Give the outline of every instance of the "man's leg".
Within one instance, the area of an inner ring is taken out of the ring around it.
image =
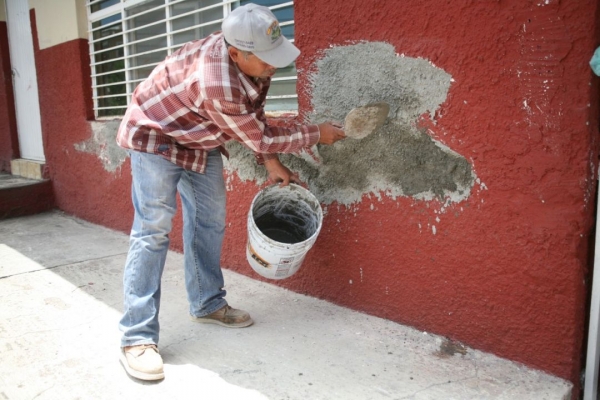
[[[209,152],[206,170],[204,174],[200,174],[188,171],[183,174],[178,187],[182,201],[184,221],[183,234],[186,283],[191,317],[198,322],[211,322],[230,327],[243,327],[252,324],[252,320],[248,314],[240,310],[231,309],[224,298],[227,292],[223,289],[224,281],[220,265],[221,251],[225,227],[225,217],[226,195],[223,174],[223,163],[219,150]]]
[[[121,344],[125,351],[122,355],[124,366],[131,375],[141,379],[160,379],[162,374],[162,363],[156,347],[139,345],[157,345],[159,338],[159,323],[158,318],[160,305],[161,279],[169,244],[169,236],[172,226],[172,218],[176,211],[176,188],[182,169],[164,159],[160,156],[132,151],[131,156],[132,182],[132,199],[135,213],[130,238],[130,246],[124,272],[124,314],[118,326],[123,333]],[[154,364],[155,368],[145,369],[144,364]],[[130,346],[137,346],[130,353]]]

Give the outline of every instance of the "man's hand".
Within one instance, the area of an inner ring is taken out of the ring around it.
[[[264,161],[264,165],[268,172],[269,176],[269,181],[274,183],[277,182],[281,182],[280,186],[287,186],[291,182],[299,184],[303,184],[296,173],[293,173],[286,167],[277,159],[272,159]]]
[[[319,124],[320,136],[319,143],[322,144],[331,145],[339,140],[344,139],[346,136],[343,130],[337,126],[331,123],[327,122],[325,123]]]

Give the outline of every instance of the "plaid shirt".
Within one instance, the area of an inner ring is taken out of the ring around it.
[[[146,80],[140,83],[136,89],[117,133],[117,144],[123,148],[161,155],[182,168],[204,173],[208,151],[219,148],[223,154],[228,155],[222,144],[230,140],[237,140],[253,151],[259,162],[277,157],[276,153],[296,153],[317,143],[319,139],[318,125],[300,125],[290,128],[268,126],[264,111],[265,100],[270,84],[270,79],[254,79],[242,73],[229,57],[222,34],[217,32],[201,40],[189,42],[158,65]]]

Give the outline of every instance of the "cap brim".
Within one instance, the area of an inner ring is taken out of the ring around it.
[[[282,36],[282,41],[280,45],[273,49],[266,51],[253,51],[253,54],[263,61],[277,68],[282,68],[286,67],[295,61],[295,60],[300,54],[300,50],[295,46],[286,38]]]

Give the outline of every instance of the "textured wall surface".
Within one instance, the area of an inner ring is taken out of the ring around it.
[[[296,286],[325,298],[457,339],[577,381],[584,325],[588,238],[592,221],[597,159],[597,102],[591,103],[592,75],[587,64],[597,42],[593,36],[597,3],[592,1],[547,1],[458,2],[396,2],[332,1],[325,3],[306,1],[297,3],[297,43],[304,51],[300,66],[303,110],[319,112],[323,103],[315,104],[320,66],[337,49],[359,44],[372,48],[380,42],[391,44],[399,58],[425,59],[453,78],[442,105],[412,121],[419,128],[426,128],[428,135],[468,161],[476,180],[467,198],[459,202],[369,195],[350,208],[330,206],[322,241]],[[351,57],[340,60],[338,70],[340,77],[339,92],[331,91],[331,105],[347,99],[346,86],[354,87],[358,97],[373,89],[372,65],[380,64],[381,56],[362,56],[365,75],[356,74]],[[357,153],[355,166],[346,173],[372,168],[371,160],[390,151]],[[402,88],[410,93],[410,86],[393,79],[388,82],[402,95]],[[418,156],[430,153],[427,148],[414,148]]]
[[[578,382],[584,333],[590,231],[593,223],[597,158],[598,105],[595,80],[587,64],[595,47],[597,2],[541,0],[439,2],[434,0],[397,2],[343,0],[297,0],[296,5],[296,44],[304,51],[298,61],[301,116],[275,122],[281,124],[342,118],[349,109],[367,102],[385,100],[393,107],[387,122],[379,131],[364,139],[317,148],[323,162],[316,166],[306,156],[281,158],[301,175],[322,202],[325,215],[321,234],[297,275],[277,283],[290,289],[445,336]],[[127,158],[111,145],[115,122],[92,123],[88,49],[85,40],[75,40],[36,52],[46,156],[59,207],[69,213],[126,232],[130,228],[132,213],[129,197],[130,174]],[[245,260],[246,218],[251,200],[265,183],[264,172],[243,149],[231,145],[232,157],[227,167],[228,223],[222,265],[257,278]],[[181,215],[176,216],[172,247],[181,250]]]

